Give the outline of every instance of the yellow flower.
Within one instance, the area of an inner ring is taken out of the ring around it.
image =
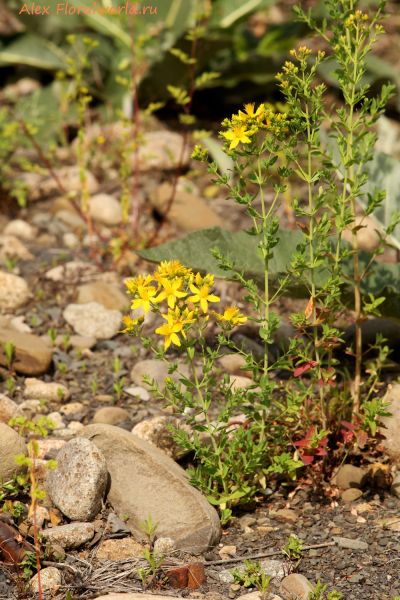
[[[105,143],[105,139],[104,136],[98,136],[97,139],[97,143],[100,144],[100,145]]]
[[[139,285],[137,291],[139,298],[136,298],[132,303],[131,308],[134,309],[138,308],[142,306],[145,313],[149,312],[150,306],[150,302],[152,298],[156,293],[156,289],[152,286],[148,287],[143,285]]]
[[[190,289],[195,295],[188,298],[188,301],[195,303],[200,302],[201,307],[203,312],[207,312],[208,308],[208,301],[213,302],[219,302],[221,298],[219,298],[214,295],[209,293],[210,287],[209,285],[203,285],[200,290],[196,288],[193,284],[190,284]]]
[[[170,324],[170,321],[157,329],[156,328],[155,332],[161,335],[166,335],[164,344],[166,350],[170,346],[171,342],[180,347],[181,343],[177,334],[181,329],[181,325],[177,324]]]
[[[186,267],[181,264],[179,260],[169,261],[162,261],[158,268],[158,272],[154,272],[154,279],[160,283],[161,278],[166,277],[173,279],[177,277],[182,278],[191,274],[192,273],[192,269]]]
[[[247,321],[247,317],[243,317],[239,312],[238,308],[234,306],[229,306],[231,307],[226,308],[223,315],[217,313],[213,311],[219,321],[225,321],[235,326]]]
[[[172,283],[166,278],[161,278],[161,284],[164,289],[160,294],[155,300],[157,302],[162,302],[166,298],[168,298],[168,305],[171,309],[175,306],[176,298],[182,298],[188,295],[184,292],[178,290],[182,287],[182,280],[178,279]]]
[[[152,275],[147,275],[143,274],[131,279],[126,281],[125,283],[128,289],[127,293],[134,294],[137,292],[138,288],[140,285],[145,286],[149,285],[153,279]]]
[[[252,104],[245,104],[244,107],[247,114],[248,115],[244,114],[240,109],[239,112],[239,116],[242,121],[247,121],[245,120],[249,117],[255,118],[259,118],[262,120],[264,116],[264,106],[262,103],[258,108],[255,113],[254,110],[254,103],[250,103]]]
[[[144,320],[144,316],[141,316],[134,320],[132,320],[131,316],[127,315],[129,316],[124,316],[122,319],[126,326],[127,327],[123,330],[118,332],[119,333],[135,333],[136,331],[136,327],[141,325],[142,324]]]
[[[239,142],[246,143],[250,143],[251,141],[248,136],[254,135],[252,134],[255,132],[249,131],[246,132],[247,126],[234,126],[232,131],[222,132],[222,134],[226,139],[231,141],[230,145],[229,150],[231,150],[237,146]]]
[[[180,328],[176,331],[179,332],[186,338],[186,335],[182,327],[186,324],[194,322],[196,319],[192,317],[195,316],[195,311],[189,311],[185,309],[182,314],[177,306],[176,306],[174,311],[169,311],[168,315],[162,315],[163,318],[167,320],[170,326],[174,325]]]

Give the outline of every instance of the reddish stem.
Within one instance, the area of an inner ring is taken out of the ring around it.
[[[40,573],[40,557],[38,540],[37,533],[36,507],[36,497],[34,494],[33,499],[33,515],[34,537],[36,557],[37,570],[38,582],[38,586],[39,600],[42,600],[41,578]],[[31,476],[31,486],[35,493],[36,480],[35,458],[36,460],[35,451],[33,447],[33,454],[32,458],[33,460],[33,464]]]

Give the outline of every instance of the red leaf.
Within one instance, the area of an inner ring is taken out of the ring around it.
[[[294,373],[294,377],[297,377],[305,373],[311,369],[312,368],[318,365],[318,363],[314,361],[310,361],[310,362],[304,364],[297,368]]]
[[[314,459],[314,455],[305,455],[305,454],[301,456],[301,458],[303,462],[306,466],[312,463]]]
[[[358,433],[357,438],[358,444],[361,448],[362,447],[366,444],[368,437],[367,433],[364,431],[362,430]]]
[[[341,423],[344,427],[346,427],[352,431],[353,431],[357,428],[351,423],[343,420]]]
[[[309,444],[308,441],[302,440],[303,441],[294,442],[293,446],[294,445],[300,447],[308,447]]]
[[[327,455],[327,451],[325,449],[321,448],[319,448],[315,454],[320,456],[323,455]]]
[[[313,311],[314,305],[314,298],[312,297],[310,297],[308,304],[305,310],[305,317],[308,319],[311,315]]]

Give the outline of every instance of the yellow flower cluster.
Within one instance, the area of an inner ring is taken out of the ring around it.
[[[274,113],[272,109],[262,103],[256,110],[254,103],[244,105],[244,112],[239,110],[238,115],[232,115],[232,120],[226,119],[222,122],[222,127],[226,127],[230,130],[226,132],[220,132],[220,135],[230,142],[229,151],[237,147],[239,143],[246,144],[251,142],[250,138],[260,130],[270,131],[279,134],[288,130],[287,127],[288,123],[286,114]]]
[[[200,320],[200,308],[207,321],[208,302],[216,303],[221,300],[210,291],[214,283],[214,275],[208,274],[203,277],[198,272],[195,276],[193,271],[176,260],[161,263],[152,276],[143,274],[126,281],[127,293],[133,295],[131,308],[136,309],[141,307],[146,314],[151,309],[159,312],[161,303],[165,300],[168,306],[168,313],[161,316],[167,321],[162,326],[157,328],[155,332],[165,337],[165,350],[172,343],[180,347],[181,343],[180,335],[186,340],[185,330],[193,323]],[[230,306],[223,315],[215,313],[219,321],[228,323],[232,326],[239,325],[247,319],[239,314],[239,309]],[[144,315],[134,320],[129,315],[123,318],[126,328],[121,332],[140,336],[144,321]],[[194,306],[187,306],[191,302]],[[150,285],[154,282],[158,285]],[[193,294],[189,296],[189,291]]]

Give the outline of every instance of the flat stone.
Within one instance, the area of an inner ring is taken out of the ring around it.
[[[116,406],[109,407],[104,407],[95,412],[92,423],[99,423],[111,425],[115,425],[120,422],[127,420],[129,420],[130,416],[128,412],[124,409]]]
[[[219,554],[222,560],[226,560],[230,558],[232,558],[236,556],[236,550],[237,550],[236,546],[230,545],[226,545],[228,546],[224,546],[219,550]]]
[[[22,436],[6,424],[0,422],[0,478],[3,478],[4,484],[12,479],[14,474],[20,475],[26,471],[26,467],[23,467],[15,463],[15,455],[22,454],[28,457],[28,449]]]
[[[95,302],[99,303],[108,309],[117,309],[123,311],[127,311],[131,302],[130,297],[125,294],[116,286],[103,281],[96,281],[78,287],[77,290],[78,294],[77,299],[77,304],[86,304],[90,302]]]
[[[108,473],[105,458],[96,446],[86,438],[78,438],[68,442],[59,452],[57,458],[57,468],[51,471],[46,482],[46,489],[50,499],[68,518],[74,521],[83,521],[93,519],[101,509],[103,499],[105,494],[108,478]]]
[[[362,490],[355,488],[350,488],[346,490],[345,490],[342,495],[342,500],[347,503],[350,502],[354,501],[360,498],[363,494]]]
[[[117,561],[122,559],[126,559],[134,557],[142,557],[144,552],[144,546],[133,540],[133,538],[127,537],[129,538],[104,540],[101,544],[96,554],[96,558],[100,560],[112,560]]]
[[[29,290],[28,285],[24,279],[16,275],[0,271],[0,311],[13,311],[25,305],[29,299]]]
[[[49,369],[52,358],[52,352],[39,336],[26,333],[22,333],[8,329],[0,329],[0,366],[7,366],[7,362],[5,353],[3,343],[12,341],[15,347],[12,363],[12,368],[19,373],[26,375],[39,375],[44,373]]]
[[[114,197],[108,194],[100,193],[90,197],[89,209],[92,219],[98,222],[110,227],[118,225],[120,223],[122,215],[122,207],[119,201]]]
[[[368,474],[362,469],[349,464],[346,464],[339,470],[335,477],[335,485],[344,490],[352,488],[362,489],[367,484],[368,480]]]
[[[86,414],[86,409],[84,405],[82,403],[78,402],[74,402],[66,404],[61,407],[60,408],[60,413],[67,415],[80,414]]]
[[[193,434],[190,427],[186,425],[183,421],[173,416],[160,416],[140,422],[132,429],[132,433],[154,445],[175,460],[184,455],[178,444],[173,439],[173,435],[169,428],[171,426],[187,433],[189,437]]]
[[[0,255],[3,260],[7,257],[16,257],[22,260],[34,260],[35,256],[30,252],[23,242],[21,242],[19,238],[11,235],[0,235]]]
[[[333,539],[340,547],[345,548],[357,550],[367,550],[368,548],[368,544],[362,541],[342,537],[338,537],[334,536]]]
[[[177,227],[182,230],[193,231],[214,226],[223,226],[222,220],[208,205],[205,201],[193,194],[183,191],[178,190],[175,194],[174,200],[168,216],[171,220],[176,222]],[[168,182],[164,182],[161,186],[157,187],[149,196],[151,204],[155,207],[160,214],[163,214],[166,209],[172,190],[172,185]]]
[[[314,588],[307,578],[303,575],[296,573],[285,577],[282,581],[282,586],[286,589],[283,595],[283,597],[292,600],[293,596],[300,600],[308,600],[310,592],[314,590]],[[286,590],[290,593],[288,595]]]
[[[149,401],[151,397],[149,393],[146,389],[141,386],[131,386],[127,388],[126,387],[124,391],[131,396],[139,398],[140,400],[145,402]]]
[[[7,396],[3,394],[0,394],[0,423],[3,423],[7,425],[12,418],[22,417],[25,416],[22,410],[19,405],[18,405],[12,400]]]
[[[119,516],[128,515],[127,524],[135,537],[142,540],[143,532],[137,523],[145,521],[151,515],[154,522],[158,522],[157,535],[161,537],[173,537],[178,548],[193,548],[194,552],[200,553],[217,544],[221,535],[220,521],[216,511],[199,491],[189,484],[186,472],[163,452],[144,440],[122,429],[108,425],[94,424],[87,427],[78,435],[91,440],[105,456],[111,481],[108,499]]]
[[[294,510],[288,509],[279,509],[276,513],[275,517],[277,521],[279,521],[291,524],[295,523],[298,519],[298,515],[297,514]]]
[[[229,373],[234,374],[243,375],[245,371],[241,371],[240,368],[246,364],[246,361],[242,355],[236,353],[234,354],[228,354],[220,358],[218,361],[222,368]]]
[[[52,545],[59,544],[62,548],[67,549],[77,548],[81,546],[92,539],[94,535],[94,527],[93,523],[84,523],[76,522],[70,524],[43,530],[42,534],[45,539],[49,541]]]
[[[238,389],[245,389],[249,386],[251,386],[255,385],[255,382],[251,379],[247,377],[236,375],[235,375],[230,378],[230,380],[232,391],[236,391]],[[260,387],[256,387],[253,391],[260,391]]]
[[[35,228],[25,221],[21,219],[16,219],[9,222],[5,227],[2,233],[5,235],[11,235],[23,240],[28,241],[34,240],[36,233]]]
[[[284,565],[281,561],[273,560],[261,560],[260,563],[261,567],[261,571],[264,572],[267,577],[275,577],[281,580],[284,575]],[[225,583],[230,583],[234,581],[234,577],[230,571],[233,568],[238,568],[242,574],[245,570],[245,565],[244,564],[235,566],[228,569],[224,570],[219,573],[219,579]]]
[[[52,382],[47,383],[35,378],[27,378],[25,381],[25,388],[23,392],[24,397],[32,399],[42,399],[48,401],[60,402],[68,400],[70,396],[70,392],[67,387],[60,383]],[[60,399],[58,389],[62,390],[62,398]]]
[[[82,336],[95,338],[96,340],[109,339],[113,337],[121,330],[123,325],[122,320],[122,313],[118,310],[111,310],[107,309],[101,304],[97,302],[90,302],[86,304],[69,304],[64,310],[63,314],[65,321],[74,328],[75,332]]]
[[[57,568],[53,567],[48,567],[40,570],[40,578],[41,590],[42,592],[49,591],[53,590],[56,586],[61,586],[61,573]],[[36,574],[30,581],[32,592],[39,593],[39,585],[38,574]]]
[[[45,276],[46,278],[55,282],[63,282],[71,284],[78,282],[91,280],[98,275],[98,270],[96,266],[92,264],[76,260],[78,261],[71,261],[48,270]]]

